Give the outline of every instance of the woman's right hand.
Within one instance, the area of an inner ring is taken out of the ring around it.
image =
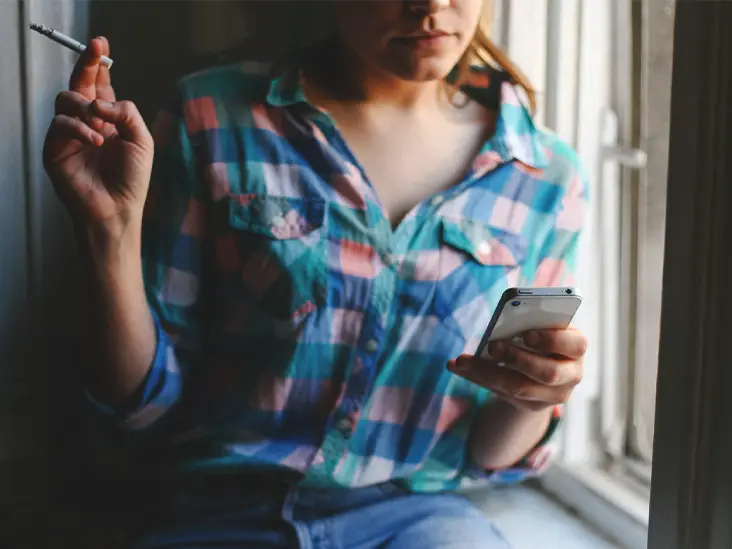
[[[56,98],[55,115],[47,134],[43,154],[44,166],[52,181],[56,192],[70,213],[77,228],[92,230],[114,238],[123,234],[129,227],[141,224],[143,208],[149,184],[154,150],[152,137],[135,105],[127,101],[116,102],[108,68],[101,64],[100,57],[109,54],[109,44],[105,38],[94,38],[80,57],[70,78],[69,91],[61,92]]]

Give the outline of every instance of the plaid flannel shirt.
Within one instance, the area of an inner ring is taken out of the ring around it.
[[[469,437],[478,409],[494,395],[446,370],[447,360],[474,351],[502,292],[510,286],[570,285],[587,200],[586,188],[576,153],[556,136],[536,127],[517,88],[499,71],[479,72],[464,91],[498,113],[496,130],[459,184],[420,203],[393,229],[369,181],[328,115],[308,103],[299,84],[300,69],[292,65],[273,76],[268,65],[243,63],[196,73],[179,82],[173,100],[152,125],[157,151],[144,220],[143,260],[147,294],[157,329],[157,356],[142,388],[127,408],[106,411],[142,439],[140,451],[156,469],[201,471],[236,468],[280,467],[301,472],[309,485],[355,487],[401,478],[415,491],[450,490],[473,478],[514,483],[538,472],[547,462],[546,443],[561,415],[558,408],[544,440],[513,468],[483,472],[470,461]]]

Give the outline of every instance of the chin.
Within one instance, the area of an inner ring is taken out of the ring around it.
[[[400,78],[404,80],[415,82],[426,82],[445,79],[457,62],[450,59],[423,59],[416,63],[405,63],[392,67],[391,72]]]

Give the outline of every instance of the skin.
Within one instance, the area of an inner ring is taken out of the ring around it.
[[[61,92],[56,98],[55,115],[48,130],[43,153],[44,166],[51,179],[57,194],[71,215],[79,245],[87,290],[85,298],[88,340],[91,344],[86,350],[87,378],[91,391],[97,399],[114,405],[124,403],[142,383],[152,363],[156,341],[154,323],[145,298],[141,259],[142,212],[149,184],[153,158],[153,140],[134,103],[116,100],[108,69],[99,62],[102,55],[110,55],[108,41],[102,37],[92,40],[71,74],[68,91]]]
[[[442,81],[464,52],[478,23],[483,0],[380,0],[376,2],[335,2],[334,9],[340,52],[336,58],[338,83],[314,73],[305,88],[310,100],[329,109],[349,145],[363,162],[393,224],[415,203],[460,179],[464,166],[455,166],[454,173],[434,175],[444,162],[430,166],[424,159],[438,155],[447,142],[455,145],[448,158],[480,143],[491,128],[492,117],[475,105],[459,109],[446,100]],[[100,55],[109,55],[109,44],[103,37],[92,40],[73,72],[68,91],[59,94],[44,148],[44,164],[57,193],[71,214],[80,246],[87,284],[88,332],[96,344],[88,350],[88,378],[96,398],[112,404],[123,404],[141,384],[153,361],[156,339],[154,324],[145,300],[140,251],[142,211],[149,185],[153,154],[153,140],[134,104],[116,99],[108,71],[100,62]],[[480,411],[472,436],[472,458],[477,464],[490,469],[511,465],[524,456],[544,435],[553,405],[566,402],[581,377],[587,339],[576,329],[526,334],[525,344],[553,355],[547,359],[500,341],[489,351],[496,361],[462,356],[447,365],[450,370],[500,395]],[[436,28],[450,35],[430,44],[417,41],[414,36]],[[376,170],[383,166],[409,165],[408,174]],[[416,182],[397,186],[387,184],[411,174]],[[411,143],[411,148],[400,148],[394,136]],[[390,150],[399,153],[392,159],[386,157]],[[414,185],[427,181],[417,192]],[[415,137],[432,136],[421,142]]]

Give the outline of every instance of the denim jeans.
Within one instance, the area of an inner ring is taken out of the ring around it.
[[[275,490],[232,490],[227,494],[190,495],[183,490],[171,501],[147,516],[148,522],[135,536],[129,547],[133,549],[221,549],[455,549],[510,549],[507,542],[493,524],[478,510],[460,496],[449,494],[414,495],[393,483],[358,489],[321,489],[290,486],[279,492]]]

